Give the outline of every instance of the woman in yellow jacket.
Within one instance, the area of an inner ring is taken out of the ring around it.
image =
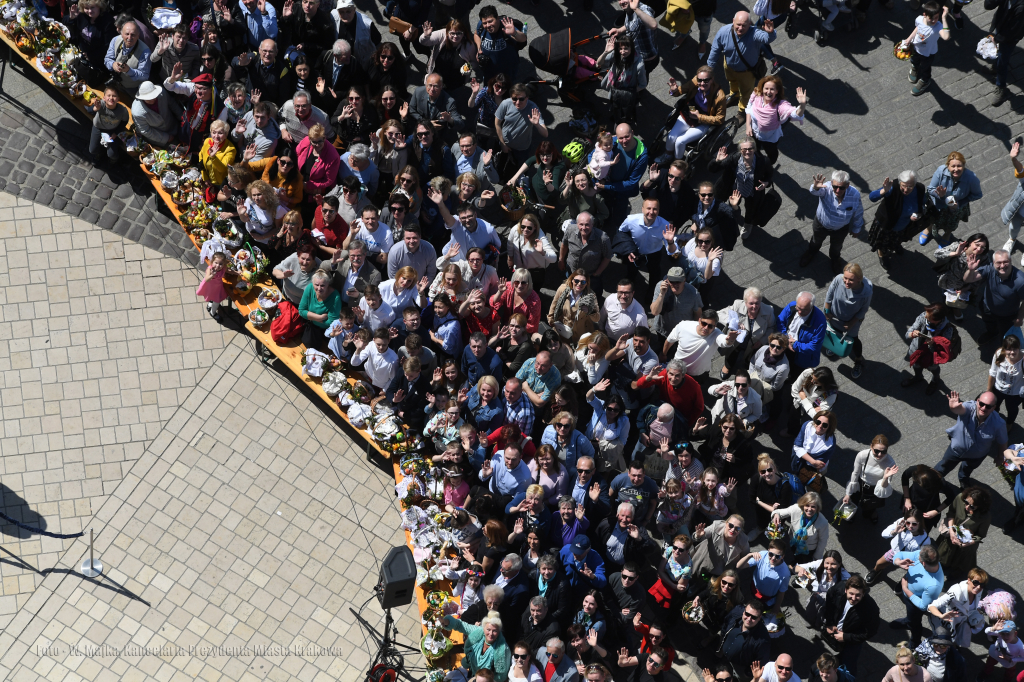
[[[210,137],[202,143],[199,156],[203,179],[214,187],[220,187],[226,180],[228,167],[233,164],[238,150],[229,139],[230,127],[226,122],[217,120],[210,125]]]
[[[251,161],[256,152],[255,145],[250,145],[243,153],[243,165],[276,190],[280,205],[290,209],[300,207],[303,197],[303,178],[299,170],[297,155],[294,149],[288,147],[284,148],[278,156],[272,156],[256,161]]]

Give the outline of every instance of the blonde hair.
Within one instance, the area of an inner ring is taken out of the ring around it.
[[[541,485],[537,484],[532,484],[526,489],[525,494],[527,497],[540,498],[544,498],[544,489]]]
[[[225,121],[218,119],[210,124],[210,131],[220,131],[229,134],[232,127]],[[99,4],[103,0],[97,0],[98,1],[91,4],[95,5]],[[85,3],[80,0],[79,5],[80,7]]]
[[[276,215],[276,211],[279,204],[278,196],[275,190],[269,184],[262,180],[255,180],[246,187],[246,194],[251,199],[252,190],[259,190],[262,196],[268,212],[271,216]]]
[[[512,276],[511,282],[525,282],[527,286],[525,292],[521,294],[525,300],[533,290],[532,274],[525,268],[517,268]]]
[[[323,139],[325,135],[325,129],[323,125],[319,123],[315,123],[308,131],[308,136],[311,141]]]
[[[479,379],[476,386],[478,391],[481,385],[488,385],[494,390],[496,395],[500,394],[500,388],[497,381],[493,376],[489,375],[485,375]]]
[[[611,345],[607,336],[601,332],[593,333],[581,336],[576,350],[584,350],[592,343],[597,345],[599,355],[604,355],[609,349]]]
[[[774,461],[768,452],[764,452],[757,456],[757,469],[759,473],[768,468],[777,468]]]
[[[576,422],[576,418],[571,412],[567,411],[561,411],[556,414],[549,423],[551,425],[558,423],[563,419],[568,418],[575,429]]]
[[[297,210],[290,210],[282,217],[282,222],[285,223],[291,222],[293,223],[297,222],[300,228],[303,226],[303,219],[301,213]]]
[[[458,189],[460,189],[463,182],[468,182],[474,185],[475,188],[475,192],[481,190],[481,183],[478,177],[472,171],[468,171],[457,176],[454,186]]]
[[[895,655],[894,662],[898,664],[901,658],[910,658],[916,663],[914,653],[909,647],[907,641],[897,643],[896,647],[898,647]]]

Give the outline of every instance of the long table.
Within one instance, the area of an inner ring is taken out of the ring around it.
[[[393,460],[390,453],[380,447],[368,430],[354,426],[338,402],[327,394],[319,381],[303,372],[305,347],[301,342],[294,340],[281,344],[276,343],[271,336],[268,324],[257,326],[247,319],[244,328],[259,344],[279,360],[321,399],[322,403],[326,405],[364,440],[368,455],[372,450],[385,459],[392,459],[394,477],[397,485],[403,480],[398,461]],[[0,39],[7,45],[9,53],[18,55],[50,84],[52,88],[73,105],[88,120],[93,119],[93,113],[87,109],[83,98],[73,97],[69,91],[54,84],[50,73],[37,65],[35,58],[21,52],[13,41],[0,31]],[[232,286],[229,290],[232,299],[241,314],[247,318],[250,312],[260,307],[257,300],[261,290],[280,290],[271,282],[258,282],[247,292],[241,293]],[[182,226],[197,249],[202,248],[181,220],[183,211],[177,206],[156,175],[150,172],[140,162],[140,168],[150,181],[155,191],[178,223]],[[437,663],[438,667],[452,668],[462,660],[463,654],[454,650]],[[423,614],[429,606],[426,599],[427,592],[420,585],[415,590],[419,614]],[[446,582],[433,585],[431,589],[451,592],[451,585]],[[452,632],[450,636],[455,645],[463,644],[463,635],[458,632]],[[413,545],[410,533],[406,531],[406,544],[413,550]],[[89,89],[99,96],[103,94],[91,88]],[[355,383],[355,379],[349,378],[350,383]],[[425,624],[421,629],[426,633]]]

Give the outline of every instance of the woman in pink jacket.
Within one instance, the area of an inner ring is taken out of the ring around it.
[[[304,180],[304,200],[315,208],[317,195],[324,196],[337,184],[337,176],[340,165],[340,155],[333,145],[325,139],[325,131],[322,125],[316,124],[309,131],[309,135],[298,144],[297,151],[299,168]]]
[[[755,139],[758,151],[764,153],[772,165],[776,164],[779,154],[777,144],[783,134],[781,128],[784,121],[793,120],[802,124],[808,98],[804,89],[798,87],[796,91],[797,107],[784,99],[784,90],[781,79],[773,74],[761,79],[751,94],[746,110],[746,135]]]

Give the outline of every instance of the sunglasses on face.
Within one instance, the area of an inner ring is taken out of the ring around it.
[[[964,505],[965,509],[975,509],[976,507],[975,503],[969,502],[964,502]]]
[[[712,328],[716,325],[713,322],[701,320],[700,322],[699,320],[699,325],[703,328]]]
[[[580,475],[589,475],[589,474],[593,473],[593,469],[579,469],[577,470]]]
[[[977,587],[981,586],[985,584],[981,581],[975,579],[971,579],[970,582],[973,585]]]
[[[978,404],[979,408],[992,409],[994,408],[994,404],[986,403],[979,400],[977,404]]]
[[[732,523],[728,523],[727,525],[728,529],[733,530],[737,530],[742,529],[740,528],[742,527]]]
[[[819,420],[815,420],[814,423],[817,426],[826,427],[830,426],[828,420],[820,419]]]
[[[782,666],[776,663],[776,669],[779,671],[788,671],[792,670],[792,666]]]
[[[696,238],[695,243],[699,245],[707,245],[711,243],[711,240],[703,239],[697,239]]]
[[[768,555],[770,559],[775,560],[780,560],[783,558],[783,554],[778,553],[774,552],[769,552]]]
[[[422,131],[416,133],[416,137],[420,138],[424,138],[430,136],[432,133],[428,131]]]
[[[558,429],[566,429],[571,428],[572,425],[568,423],[557,423],[559,424],[555,424],[555,428]]]
[[[699,193],[699,196],[703,198],[708,198],[713,196],[713,193]]]
[[[740,383],[736,382],[735,385],[736,388],[745,388],[749,385],[746,383]]]
[[[572,284],[579,285],[584,285],[587,283],[585,279],[574,279]]]
[[[389,54],[382,54],[380,57],[380,61],[384,62],[385,61],[390,61],[394,60],[394,56]]]
[[[401,206],[390,206],[392,213],[400,213],[405,212],[405,208]]]
[[[623,573],[621,576],[622,581],[631,581],[635,580],[637,576],[633,575],[627,575]]]
[[[780,344],[769,344],[770,349],[779,350],[780,350],[784,347]]]
[[[524,101],[527,99],[524,97],[514,97],[514,96],[510,99],[515,103],[519,103]]]
[[[724,580],[720,583],[722,587],[735,587],[737,582],[733,581],[728,581],[728,582]]]
[[[516,660],[526,660],[529,658],[529,654],[523,654],[515,653],[511,656]]]
[[[875,457],[880,457],[878,458],[885,456],[887,452],[887,450],[883,449],[872,449],[872,451]]]
[[[715,682],[732,682],[733,678],[731,675],[730,676],[720,677],[715,677]]]
[[[753,614],[746,612],[743,613],[743,618],[745,619],[756,620],[760,618],[760,614]]]
[[[769,474],[773,473],[774,469],[772,467],[768,467],[761,472],[763,474]]]

